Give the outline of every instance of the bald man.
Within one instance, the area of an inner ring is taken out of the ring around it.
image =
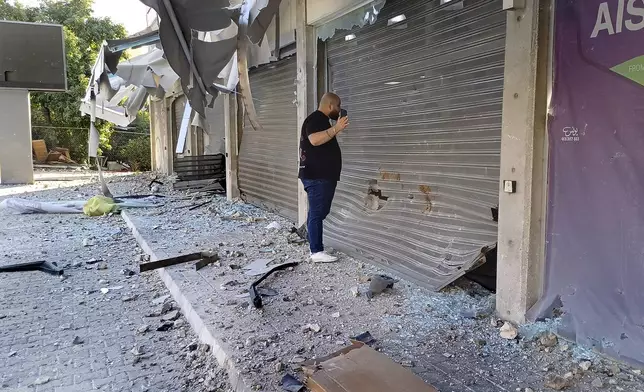
[[[328,93],[322,97],[318,110],[309,115],[302,125],[300,144],[300,157],[299,176],[307,193],[309,208],[307,220],[307,225],[311,255],[311,260],[316,263],[331,263],[337,261],[337,257],[330,255],[324,251],[323,238],[323,222],[330,211],[337,184],[339,180],[342,167],[341,151],[336,136],[345,130],[349,124],[348,117],[340,117],[341,109],[341,100],[336,94]],[[331,120],[335,121],[335,125],[331,125]]]

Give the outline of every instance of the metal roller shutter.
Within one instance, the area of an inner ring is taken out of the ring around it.
[[[297,220],[297,191],[298,145],[296,137],[297,125],[297,115],[295,102],[296,78],[297,69],[295,56],[276,63],[258,68],[250,73],[250,79],[253,97],[260,122],[264,130],[256,131],[245,118],[239,161],[239,187],[246,200],[261,207],[275,212],[292,220]]]
[[[481,258],[481,253],[497,242],[497,227],[490,211],[498,202],[506,14],[502,10],[502,0],[478,0],[452,1],[441,6],[441,1],[388,0],[374,25],[335,36],[327,45],[331,89],[341,96],[344,108],[348,109],[351,125],[340,138],[343,155],[343,173],[326,232],[332,246],[389,268],[406,277],[438,290],[465,273]]]

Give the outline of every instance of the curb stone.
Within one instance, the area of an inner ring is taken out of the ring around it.
[[[226,371],[228,375],[229,382],[233,391],[238,392],[253,392],[252,384],[249,380],[245,379],[241,373],[237,368],[234,360],[229,353],[230,348],[225,345],[220,339],[216,338],[213,332],[204,322],[170,274],[165,268],[157,269],[158,275],[166,286],[173,298],[179,305],[182,312],[202,343],[208,344],[211,348],[211,353],[216,359],[220,367]],[[135,219],[122,210],[121,216],[130,229],[138,244],[142,248],[144,252],[150,256],[150,260],[153,261],[171,257],[163,251],[153,251],[151,247],[143,237],[137,228],[135,223]]]

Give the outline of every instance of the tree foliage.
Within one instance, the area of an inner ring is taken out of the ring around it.
[[[39,6],[33,7],[26,6],[17,1],[12,5],[6,0],[0,0],[0,19],[18,21],[60,24],[64,26],[67,70],[68,91],[63,93],[33,93],[31,97],[32,124],[36,132],[33,137],[49,134],[49,143],[57,143],[59,147],[70,148],[74,160],[85,160],[87,155],[87,140],[90,120],[88,116],[82,116],[79,107],[85,92],[97,54],[103,41],[109,39],[125,38],[126,34],[124,26],[114,23],[110,18],[99,18],[92,16],[93,0],[42,0]],[[101,133],[102,146],[109,148],[110,124],[97,119],[97,127]],[[55,137],[50,136],[55,132]],[[50,148],[55,146],[48,144]]]

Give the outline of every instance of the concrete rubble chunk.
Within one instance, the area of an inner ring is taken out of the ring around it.
[[[174,323],[172,322],[164,322],[157,328],[157,332],[158,331],[164,332],[170,330],[174,325]]]
[[[46,376],[40,376],[42,377],[38,377],[34,382],[34,385],[42,385],[47,383],[50,382],[50,377]]]
[[[140,356],[144,354],[143,347],[141,346],[136,345],[129,351],[135,356]]]
[[[582,361],[581,363],[580,361],[579,367],[584,371],[588,371],[592,365],[593,364],[589,361]]]
[[[354,298],[360,296],[360,292],[358,287],[357,286],[350,288],[350,292]]]
[[[306,359],[304,357],[297,355],[293,357],[290,362],[294,364],[300,364],[306,361]]]
[[[166,302],[172,296],[168,295],[163,295],[152,300],[152,304],[155,305],[160,305]]]
[[[180,316],[180,312],[175,310],[166,314],[162,317],[162,321],[172,321],[177,320]]]
[[[10,353],[9,351],[8,357],[13,357],[17,355],[17,351],[11,351]]]
[[[550,332],[546,332],[539,337],[539,343],[542,347],[549,348],[555,347],[558,343],[558,339],[556,335],[554,333]]]
[[[78,336],[75,336],[75,337],[72,342],[72,344],[77,345],[84,344],[84,340]]]
[[[125,302],[130,302],[136,300],[138,297],[138,295],[136,294],[132,295],[127,295],[122,297],[122,301]]]
[[[500,336],[505,339],[510,340],[516,339],[518,335],[518,331],[516,327],[510,323],[509,322],[505,322],[503,326],[500,329]]]
[[[174,307],[172,303],[170,302],[166,302],[162,305],[160,313],[163,314],[165,314],[171,311]]]
[[[544,387],[552,389],[556,391],[561,391],[566,389],[573,385],[570,378],[563,377],[556,375],[551,375],[545,380]]]
[[[596,388],[602,388],[604,385],[602,379],[598,377],[597,377],[591,382],[591,386],[595,387]]]
[[[314,333],[318,333],[322,330],[321,329],[320,325],[316,324],[308,324],[304,326],[303,325],[302,329],[305,333],[309,331],[316,332]]]
[[[278,231],[282,229],[282,227],[278,222],[274,221],[275,222],[271,222],[270,224],[266,226],[266,229],[269,230]]]
[[[149,325],[145,324],[147,325],[143,325],[137,328],[137,333],[140,334],[144,334],[149,331]]]

